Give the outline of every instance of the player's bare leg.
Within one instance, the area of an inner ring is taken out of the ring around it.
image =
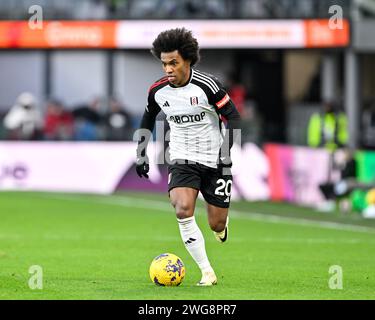
[[[177,218],[179,219],[183,219],[191,217],[194,215],[196,200],[198,194],[198,190],[192,188],[184,187],[178,187],[171,189],[169,193],[170,199],[172,205],[175,209]]]
[[[223,208],[212,205],[207,203],[208,222],[209,222],[210,227],[214,232],[215,237],[218,241],[222,243],[226,241],[228,237],[228,227],[229,217],[228,213],[229,209],[227,208]]]
[[[208,259],[205,248],[205,242],[202,233],[195,220],[194,213],[197,195],[198,195],[198,190],[192,188],[182,187],[177,187],[170,190],[170,197],[171,203],[175,209],[181,236],[186,248],[199,267],[202,273],[202,278],[198,285],[205,286],[209,286],[217,283],[217,279]]]

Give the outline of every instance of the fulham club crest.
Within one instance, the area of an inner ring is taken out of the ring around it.
[[[198,105],[198,97],[194,96],[196,97],[190,97],[190,102],[192,106]]]

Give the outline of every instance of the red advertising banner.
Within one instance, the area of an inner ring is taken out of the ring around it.
[[[0,47],[5,48],[115,48],[116,44],[115,40],[116,22],[108,21],[94,21],[90,22],[82,21],[50,21],[43,23],[42,29],[32,29],[27,22],[0,22]]]
[[[343,19],[337,22],[337,24],[330,23],[330,21],[326,19],[319,20],[304,20],[305,34],[305,48],[318,47],[341,47],[346,46],[350,43],[349,23],[347,20]]]
[[[122,48],[127,49],[140,48],[144,49],[149,48],[158,33],[169,28],[184,27],[193,31],[199,42],[201,48],[285,48],[344,47],[349,45],[350,41],[349,23],[346,19],[341,21],[341,25],[334,25],[327,19],[319,20],[170,20],[100,21],[45,21],[41,29],[35,29],[26,21],[0,21],[0,48]]]

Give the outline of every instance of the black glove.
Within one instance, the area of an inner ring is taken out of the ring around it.
[[[231,175],[231,170],[232,164],[231,157],[229,156],[224,156],[219,153],[218,164],[218,170],[221,171],[222,176],[223,175]]]
[[[148,179],[149,178],[148,174],[149,170],[149,160],[147,154],[146,156],[141,158],[137,158],[136,163],[136,171],[139,177],[143,178],[141,177],[143,176]]]
[[[224,155],[219,152],[218,163],[218,168],[230,168],[232,167],[232,163],[230,155]]]

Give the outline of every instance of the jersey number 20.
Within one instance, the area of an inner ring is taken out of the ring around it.
[[[232,194],[231,193],[232,180],[228,180],[226,181],[223,179],[218,179],[216,183],[220,185],[215,189],[215,194],[220,196],[224,196],[224,195],[228,197]]]

